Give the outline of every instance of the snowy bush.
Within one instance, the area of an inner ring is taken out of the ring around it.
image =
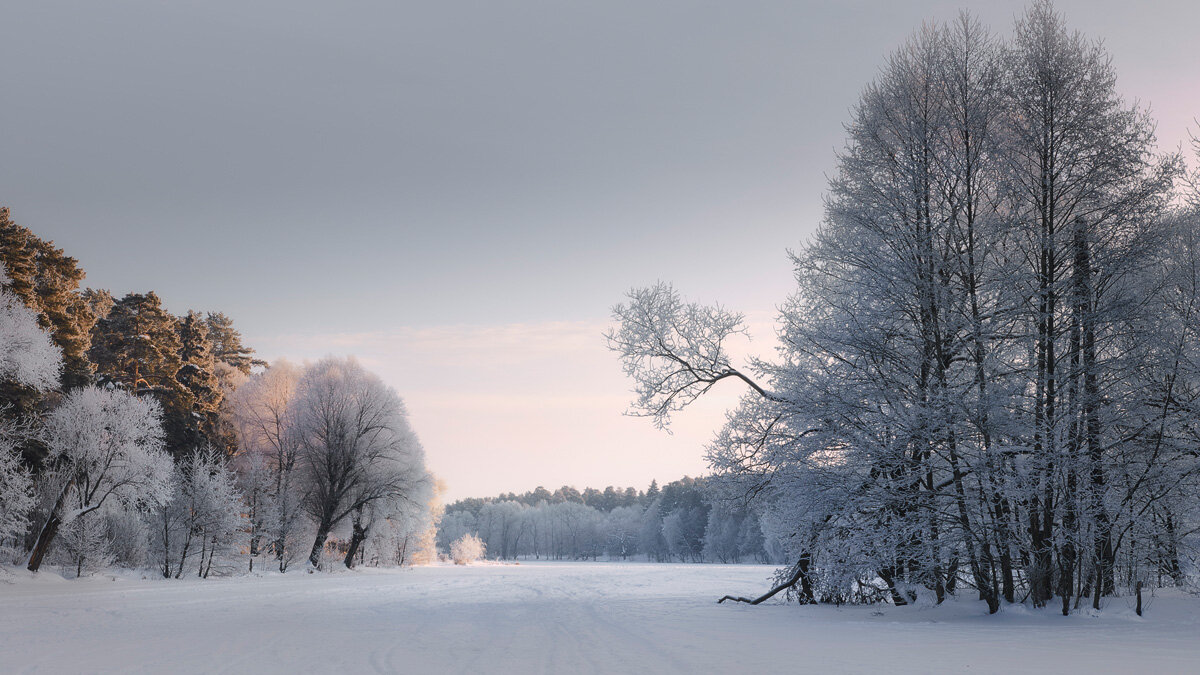
[[[12,382],[41,391],[57,386],[62,367],[61,353],[53,343],[50,334],[39,326],[36,313],[27,307],[13,294],[0,288],[0,382]],[[2,266],[0,266],[0,285],[6,280]]]
[[[482,540],[477,536],[473,534],[466,534],[451,544],[450,551],[450,555],[455,564],[460,565],[465,565],[480,560],[485,555],[485,546]]]
[[[62,526],[56,542],[54,557],[65,573],[78,577],[89,575],[115,562],[106,521],[103,514],[94,511],[77,517]]]
[[[185,573],[194,570],[197,576],[207,577],[216,565],[219,570],[228,563],[231,556],[240,548],[243,519],[241,515],[242,501],[236,489],[234,476],[225,466],[215,451],[208,449],[195,452],[176,465],[173,473],[171,498],[156,510],[152,528],[152,555],[162,576],[179,578]]]
[[[18,429],[13,425],[0,422],[0,546],[4,546],[6,541],[20,537],[26,530],[28,523],[28,516],[33,504],[33,482],[28,470],[22,466],[16,443],[19,436]]]
[[[147,523],[148,515],[136,508],[104,508],[104,514],[113,562],[118,565],[129,568],[137,568],[148,564],[149,529]]]

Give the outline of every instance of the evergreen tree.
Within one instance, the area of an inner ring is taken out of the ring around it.
[[[4,288],[22,300],[27,306],[34,307],[35,297],[34,291],[36,274],[36,253],[30,241],[31,235],[27,229],[10,221],[10,210],[6,207],[0,207],[0,260],[3,261],[7,278],[4,282]]]
[[[4,286],[38,314],[39,325],[50,330],[55,343],[63,353],[62,385],[69,389],[90,383],[93,368],[87,358],[90,341],[90,332],[97,317],[78,288],[85,274],[77,261],[49,242],[36,237],[30,230],[11,221],[8,208],[0,207],[0,257],[9,278]]]
[[[223,394],[215,372],[216,366],[207,323],[202,315],[190,310],[187,315],[177,320],[180,348],[179,355],[182,365],[175,378],[192,394],[192,412],[187,433],[194,440],[197,447],[207,444],[228,451],[232,444],[230,439],[223,438],[219,417]]]
[[[246,375],[250,375],[252,367],[256,365],[267,365],[264,361],[254,358],[254,350],[243,345],[240,332],[234,328],[232,319],[223,313],[217,312],[209,312],[206,319],[209,338],[211,340],[213,357],[218,361],[225,363],[236,368]]]
[[[182,346],[176,318],[163,309],[159,298],[153,291],[145,294],[129,294],[115,302],[107,317],[97,323],[92,334],[92,346],[89,354],[96,365],[100,384],[112,384],[140,396],[153,395],[162,406],[167,449],[177,456],[198,444],[192,414],[194,395],[178,378],[184,365],[181,359]]]
[[[112,294],[108,290],[87,288],[80,295],[98,321],[108,316],[115,302]]]
[[[657,499],[660,493],[660,489],[658,486],[656,479],[652,479],[652,482],[642,497],[643,503],[647,507]]]

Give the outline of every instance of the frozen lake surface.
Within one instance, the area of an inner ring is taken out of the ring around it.
[[[200,581],[100,575],[75,582],[48,570],[35,577],[11,567],[0,571],[0,671],[27,673],[92,672],[588,673],[877,672],[1111,672],[1186,673],[1200,669],[1200,600],[1173,592],[1150,599],[1145,617],[1134,616],[1131,599],[1114,598],[1097,617],[1085,611],[1066,619],[1054,612],[1011,607],[990,618],[981,602],[953,602],[941,607],[826,607],[719,605],[714,600],[723,594],[756,595],[769,587],[770,567],[746,565],[694,565],[536,562],[517,565],[439,566],[312,575],[301,572]]]

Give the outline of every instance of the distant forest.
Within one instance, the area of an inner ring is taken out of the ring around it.
[[[507,493],[494,498],[468,498],[447,505],[437,534],[441,550],[465,534],[475,534],[485,543],[487,556],[494,559],[617,560],[638,559],[660,562],[737,562],[782,563],[785,555],[773,528],[738,502],[725,499],[707,479],[686,477],[659,487],[655,480],[644,492],[632,487],[579,490],[568,485],[551,492],[542,486],[523,494]]]

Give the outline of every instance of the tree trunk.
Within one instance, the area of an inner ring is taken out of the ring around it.
[[[75,482],[72,477],[62,489],[51,509],[46,521],[31,552],[27,567],[29,571],[34,572],[38,571],[62,523],[61,513],[69,493]]]
[[[357,522],[352,524],[352,537],[346,555],[344,559],[344,563],[347,568],[353,568],[354,564],[354,558],[358,551],[360,546],[366,538],[367,534],[367,529],[363,527]]]
[[[894,571],[890,569],[884,569],[877,571],[880,578],[885,582],[886,586],[894,605],[898,607],[909,604],[907,600],[897,589],[894,582]]]
[[[323,520],[319,525],[315,539],[308,560],[313,567],[318,567],[320,562],[321,553],[333,524]]]
[[[181,551],[178,565],[175,576],[176,579],[180,579],[184,570],[188,553],[193,535],[190,528],[188,528]]]

